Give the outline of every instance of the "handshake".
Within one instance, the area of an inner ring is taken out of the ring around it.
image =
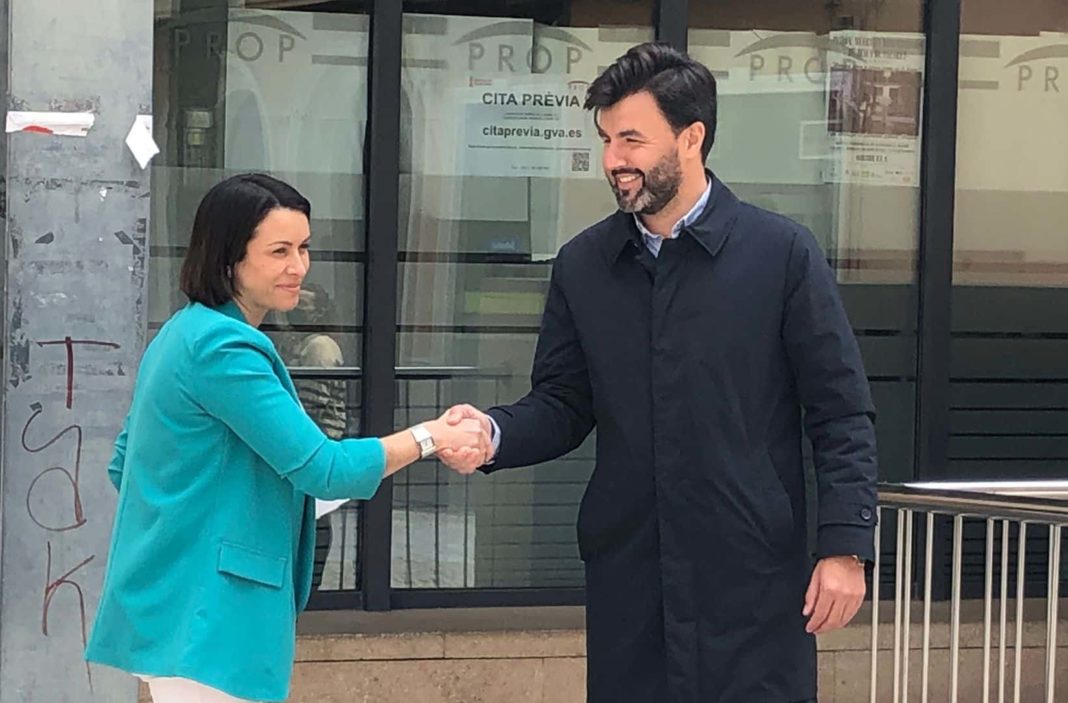
[[[423,423],[424,427],[429,431],[437,448],[436,454],[439,460],[450,468],[461,474],[468,475],[493,459],[493,427],[489,416],[470,405],[462,404],[452,407],[438,419]]]

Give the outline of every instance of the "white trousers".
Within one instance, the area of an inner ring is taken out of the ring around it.
[[[153,703],[254,703],[245,699],[240,699],[229,695],[221,691],[189,679],[170,677],[157,677],[145,676],[141,677],[148,685]]]

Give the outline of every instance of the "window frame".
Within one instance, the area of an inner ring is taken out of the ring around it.
[[[937,478],[946,466],[949,402],[950,306],[951,302],[958,74],[961,0],[924,0],[924,32],[927,43],[921,151],[920,212],[916,294],[918,370],[915,420],[914,477]],[[362,433],[378,437],[393,432],[396,383],[405,373],[396,367],[399,259],[398,244],[401,132],[401,74],[403,3],[392,0],[373,0],[370,19],[369,94],[366,148],[366,263],[363,294],[364,330],[362,366],[315,373],[317,378],[362,379]],[[309,605],[311,609],[380,611],[414,608],[583,605],[585,592],[581,588],[393,589],[391,583],[393,481],[386,479],[375,496],[361,505],[358,556],[362,576],[355,590],[315,592]],[[686,51],[688,32],[688,0],[658,0],[654,14],[654,31],[656,38]]]

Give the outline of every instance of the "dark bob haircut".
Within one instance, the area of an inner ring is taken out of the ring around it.
[[[191,301],[214,307],[230,301],[235,295],[232,267],[245,257],[248,243],[259,225],[272,209],[283,208],[298,211],[310,219],[310,202],[290,185],[265,174],[241,174],[226,179],[212,187],[201,201],[194,220],[189,247],[180,272],[180,289]]]
[[[716,128],[717,106],[716,82],[710,70],[698,61],[664,43],[651,42],[638,45],[619,58],[591,83],[586,94],[585,108],[595,110],[610,107],[627,97],[643,91],[650,92],[676,135],[695,122],[703,122],[706,132],[702,146],[702,156],[706,160],[714,142]]]

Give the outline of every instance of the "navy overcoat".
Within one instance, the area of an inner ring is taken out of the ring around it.
[[[791,703],[816,697],[816,641],[804,631],[803,601],[815,557],[852,554],[873,559],[877,472],[873,406],[858,346],[841,301],[833,273],[812,234],[797,223],[742,202],[711,174],[712,190],[706,210],[675,239],[665,241],[657,259],[647,253],[631,214],[618,212],[581,233],[562,248],[554,264],[532,372],[532,391],[518,402],[489,410],[502,431],[499,452],[487,471],[546,462],[573,449],[596,427],[596,465],[581,504],[577,525],[579,550],[586,567],[588,702],[593,703]],[[817,504],[815,545],[808,541],[802,433],[812,442]]]

